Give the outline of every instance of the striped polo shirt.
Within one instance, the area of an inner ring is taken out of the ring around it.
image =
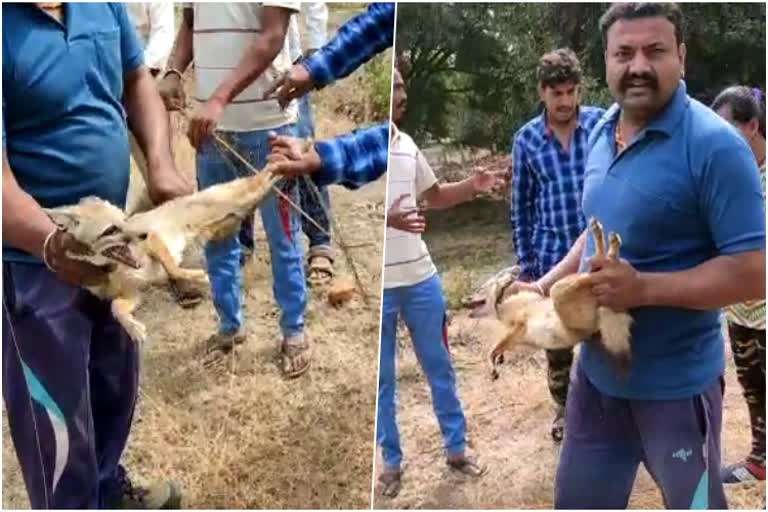
[[[406,134],[398,130],[392,125],[388,178],[387,209],[402,195],[410,195],[401,202],[401,209],[416,207],[418,197],[438,182],[427,161],[412,139]],[[431,277],[437,272],[421,234],[405,232],[387,226],[386,234],[384,284],[384,288],[391,288],[415,285]]]
[[[237,66],[244,53],[261,29],[261,11],[264,6],[280,7],[290,10],[292,14],[299,10],[301,2],[231,3],[207,3],[197,2],[192,4],[194,11],[194,24],[193,41],[196,76],[196,102],[206,102],[216,89]],[[277,56],[267,69],[226,106],[218,128],[227,131],[248,131],[272,129],[296,122],[297,108],[295,100],[283,111],[275,99],[262,100],[265,90],[292,65],[288,44],[284,44]]]

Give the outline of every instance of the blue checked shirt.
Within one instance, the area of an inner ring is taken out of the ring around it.
[[[581,209],[581,205],[588,136],[605,111],[599,108],[581,106],[579,110],[578,124],[566,153],[556,137],[547,126],[544,113],[528,122],[514,135],[513,150],[511,200],[511,219],[513,230],[513,239],[522,273],[526,278],[537,279],[546,273],[564,257],[586,227],[586,222]]]
[[[387,171],[387,165],[389,134],[389,123],[385,122],[328,140],[315,143],[315,148],[320,157],[322,164],[321,170],[312,177],[318,186],[323,186],[331,184],[340,184],[351,189],[358,188],[381,177]]]
[[[395,12],[395,3],[373,3],[368,6],[367,11],[352,18],[340,27],[333,39],[323,47],[306,58],[302,63],[307,69],[315,85],[320,88],[334,81],[345,77],[377,54],[392,46],[393,39]]]
[[[394,27],[395,3],[371,3],[366,12],[354,17],[340,27],[335,37],[323,47],[302,61],[316,86],[321,87],[335,80],[345,77],[377,54],[392,46]],[[340,184],[348,188],[355,189],[378,178],[386,172],[389,135],[389,123],[383,123],[328,140],[315,143],[315,148],[321,158],[322,168],[312,177],[319,186],[331,184]]]

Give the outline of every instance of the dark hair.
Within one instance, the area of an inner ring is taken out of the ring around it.
[[[545,54],[540,58],[537,70],[537,77],[540,84],[545,87],[553,87],[568,82],[572,82],[577,85],[581,82],[582,72],[579,61],[575,53],[570,48],[561,48]]]
[[[747,123],[756,118],[758,119],[760,133],[765,137],[765,114],[764,95],[759,88],[752,89],[745,86],[731,86],[722,91],[715,99],[711,106],[712,110],[719,110],[726,105],[730,107],[733,120],[739,123]]]
[[[602,36],[603,48],[607,47],[607,33],[611,26],[617,21],[653,17],[663,17],[672,23],[675,29],[676,42],[678,46],[684,41],[683,18],[682,12],[679,6],[674,3],[614,3],[600,18],[599,25]]]

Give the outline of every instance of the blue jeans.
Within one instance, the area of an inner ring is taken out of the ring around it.
[[[322,204],[318,200],[317,195],[311,190],[304,179],[299,179],[300,207],[322,227],[327,232],[325,234],[303,216],[301,216],[302,230],[308,239],[310,248],[330,248],[331,241],[329,236],[330,230],[330,225],[326,210],[330,213],[330,201],[327,187],[318,187],[322,200]],[[295,128],[296,136],[305,138],[314,137],[314,127],[309,97],[309,93],[299,99],[298,123]],[[252,250],[254,246],[253,233],[253,222],[251,218],[243,223],[239,236],[240,244]]]
[[[259,207],[270,250],[273,279],[273,294],[281,311],[280,326],[283,336],[291,336],[303,332],[306,295],[302,249],[299,237],[300,227],[297,212],[283,199],[272,193]],[[219,332],[225,335],[236,331],[242,326],[242,316],[240,292],[240,245],[238,234],[224,240],[207,243],[205,249],[207,268],[210,277],[213,302],[219,317]],[[245,166],[226,150],[208,139],[197,154],[197,176],[199,188],[203,189],[219,183],[227,182],[250,173]],[[267,142],[268,131],[229,132],[224,136],[234,148],[256,168],[264,168],[269,150]],[[281,188],[294,202],[298,202],[298,195],[294,180],[282,182]],[[293,135],[292,125],[272,130],[280,135]]]
[[[430,386],[434,411],[440,426],[446,451],[451,455],[462,454],[465,449],[465,419],[456,389],[456,380],[449,353],[445,323],[445,304],[438,274],[412,286],[384,289],[382,317],[377,421],[377,440],[382,449],[383,458],[386,466],[399,467],[402,460],[402,454],[396,420],[396,334],[398,315],[402,316],[411,336],[415,353]]]

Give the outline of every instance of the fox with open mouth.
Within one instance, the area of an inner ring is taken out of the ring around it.
[[[66,231],[91,250],[85,254],[69,252],[68,257],[100,266],[110,265],[115,268],[107,274],[106,281],[84,287],[98,297],[110,301],[112,313],[135,342],[144,342],[147,336],[146,327],[132,315],[141,302],[142,291],[150,286],[162,286],[172,279],[178,281],[186,280],[202,284],[209,283],[205,270],[181,268],[184,251],[190,244],[223,239],[236,233],[244,219],[253,212],[283,177],[271,173],[268,166],[257,174],[214,186],[190,195],[176,198],[148,211],[128,216],[119,208],[107,201],[94,197],[83,198],[78,204],[53,208],[45,210],[60,230]]]

